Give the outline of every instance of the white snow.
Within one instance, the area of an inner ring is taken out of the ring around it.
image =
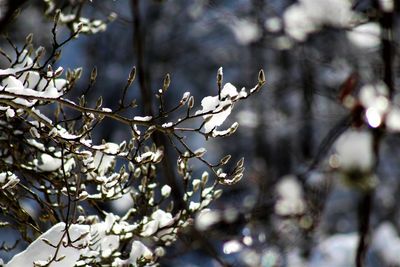
[[[164,211],[160,209],[157,209],[151,216],[150,221],[146,223],[143,227],[143,230],[141,234],[143,236],[150,236],[157,232],[159,230],[158,229],[166,227],[171,225],[174,223],[174,219],[171,214]]]
[[[136,263],[138,259],[142,257],[146,259],[150,259],[154,256],[153,255],[150,249],[143,244],[142,242],[138,241],[133,241],[129,259],[130,263],[136,266]]]
[[[12,76],[9,76],[2,81],[3,90],[14,94],[24,96],[41,97],[53,99],[60,97],[63,93],[63,89],[67,82],[65,79],[52,79],[48,80],[41,78],[37,72],[31,71],[22,73],[24,74],[18,79]],[[22,83],[25,82],[25,84]]]
[[[38,261],[48,261],[48,259],[53,257],[57,249],[49,245],[44,242],[43,239],[48,240],[53,245],[57,245],[62,238],[63,245],[61,244],[57,255],[57,259],[65,255],[63,259],[57,262],[52,262],[50,266],[53,267],[73,267],[81,255],[82,255],[88,250],[85,248],[79,249],[68,246],[64,246],[63,244],[67,244],[67,235],[63,236],[63,235],[65,228],[65,223],[61,222],[52,227],[33,242],[22,252],[14,256],[6,265],[6,267],[10,267],[33,266],[33,262]],[[90,236],[85,234],[89,233],[89,225],[82,225],[72,224],[69,229],[69,234],[72,240],[77,240],[72,244],[75,246],[85,246],[89,244],[90,240]]]
[[[117,154],[119,151],[119,145],[115,143],[109,142],[105,144],[103,152],[104,151],[105,153],[112,154]]]
[[[197,113],[205,113],[213,110],[217,107],[220,102],[218,99],[218,96],[213,96],[215,97],[209,96],[206,97],[202,99],[201,104],[203,108],[204,109],[200,110],[202,111]]]
[[[192,201],[190,201],[189,206],[190,207],[188,207],[190,211],[196,211],[201,207],[201,203]]]
[[[40,155],[40,159],[42,159],[37,163],[37,167],[40,171],[49,172],[54,171],[60,169],[61,165],[62,165],[62,161],[60,158],[56,158],[48,154],[44,153]]]
[[[109,142],[99,147],[95,147],[96,149],[100,149],[104,152],[96,151],[95,154],[93,164],[99,176],[104,176],[109,168],[110,168],[115,160],[115,156],[112,156],[119,153],[119,145],[115,143]],[[91,176],[96,176],[96,174],[92,172]],[[109,154],[113,154],[114,155],[107,155]]]
[[[40,143],[34,139],[28,139],[27,142],[31,145],[43,151],[44,149],[45,151],[45,146],[41,143]],[[37,128],[32,128],[35,129]]]
[[[190,92],[185,92],[182,97],[181,101],[179,101],[183,104],[186,103],[186,102],[190,96]]]
[[[233,102],[232,99],[236,99],[246,97],[242,92],[239,94],[235,86],[230,83],[226,83],[222,89],[220,94],[221,98],[220,100],[218,96],[208,96],[202,99],[201,103],[202,107],[202,110],[197,110],[196,115],[200,114],[204,114],[202,118],[206,121],[204,125],[204,129],[205,133],[211,133],[216,127],[221,126],[230,114],[233,106]]]
[[[19,69],[13,68],[9,68],[5,69],[0,69],[0,75],[2,76],[15,75],[18,70]]]
[[[69,246],[64,246],[67,241],[67,235],[63,236],[66,224],[62,222],[55,225],[28,246],[26,250],[13,257],[6,267],[32,266],[32,262],[39,263],[45,263],[54,256],[56,249],[49,245],[43,240],[47,240],[50,244],[55,245],[63,238],[57,257],[58,259],[65,255],[65,258],[57,262],[52,262],[50,266],[66,267],[84,264],[84,262],[78,261],[81,256],[92,257],[96,261],[100,260],[100,257],[105,258],[110,257],[115,250],[120,246],[120,237],[115,234],[120,234],[123,230],[128,234],[136,229],[137,225],[131,225],[124,221],[120,221],[120,218],[108,212],[104,221],[100,221],[91,225],[86,225],[72,224],[69,228],[69,234],[71,240],[75,240],[73,244],[75,246],[82,247],[80,249]],[[128,260],[120,262],[136,264],[136,260],[142,256],[147,257],[151,257],[152,253],[143,245],[138,241],[134,241],[132,247],[131,256]],[[165,217],[161,218],[154,216],[161,228],[166,225]]]
[[[8,107],[6,111],[6,113],[7,117],[12,118],[15,116],[15,112],[14,109],[13,109],[9,107]]]
[[[166,123],[162,124],[163,129],[164,128],[168,128],[172,126],[174,124],[171,122]]]
[[[79,138],[80,136],[73,134],[70,133],[64,128],[59,125],[57,125],[57,128],[52,128],[56,130],[57,135],[65,139],[72,140],[80,139]]]
[[[111,213],[107,213],[105,220],[101,222],[95,224],[91,226],[90,231],[90,235],[95,238],[96,242],[93,246],[93,248],[98,248],[95,250],[101,250],[101,257],[109,257],[115,249],[116,250],[119,246],[119,236],[111,234],[110,232],[116,222],[117,217]]]
[[[238,94],[236,87],[230,83],[226,83],[222,89],[221,92],[221,97],[224,98],[228,96],[230,96],[232,98],[237,96]]]
[[[152,116],[142,116],[144,117],[140,116],[135,116],[134,119],[135,121],[139,121],[146,122],[152,120]]]
[[[18,69],[19,68],[29,67],[33,66],[33,61],[29,55],[28,57],[28,52],[25,48],[25,50],[23,50],[19,57],[18,61],[20,61],[20,63],[16,64],[14,67]]]
[[[9,171],[5,172],[1,172],[0,175],[0,185],[2,190],[6,189],[7,188],[11,188],[13,187],[20,181],[18,177],[14,174]]]
[[[231,113],[232,107],[230,106],[223,111],[222,111],[221,105],[218,109],[216,109],[214,113],[211,117],[204,125],[204,129],[206,133],[207,133],[211,132],[214,128],[223,124],[223,123]],[[205,118],[208,118],[206,115]],[[222,106],[222,107],[226,107],[224,106]]]

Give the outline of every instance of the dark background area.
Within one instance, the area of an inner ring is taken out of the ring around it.
[[[98,76],[95,88],[88,93],[87,99],[95,99],[102,94],[106,106],[116,106],[130,69],[138,64],[138,58],[143,57],[142,66],[144,78],[151,97],[162,84],[165,74],[170,72],[172,79],[166,101],[172,104],[178,102],[184,92],[191,91],[198,106],[203,97],[217,94],[215,79],[218,67],[224,67],[224,82],[230,82],[238,88],[251,88],[256,84],[258,69],[265,69],[267,84],[258,95],[238,104],[225,124],[228,128],[234,121],[240,122],[239,130],[232,136],[207,142],[201,137],[191,136],[190,144],[207,147],[209,160],[216,160],[229,153],[237,160],[245,156],[246,171],[243,180],[233,187],[225,187],[223,197],[213,204],[213,208],[227,211],[234,210],[239,215],[231,222],[219,223],[204,235],[225,261],[235,266],[341,266],[333,260],[345,256],[359,229],[359,205],[363,195],[358,190],[346,187],[340,181],[340,174],[330,169],[327,163],[335,137],[329,138],[347,127],[343,122],[349,112],[338,99],[343,82],[354,72],[359,76],[358,87],[383,81],[396,93],[399,83],[399,3],[392,12],[382,12],[379,1],[365,0],[353,1],[351,11],[364,18],[351,26],[338,25],[334,20],[340,16],[327,8],[321,10],[317,7],[341,1],[315,1],[315,12],[321,16],[319,25],[301,40],[290,34],[288,28],[287,10],[299,2],[286,0],[267,1],[263,0],[133,1],[107,1],[93,0],[84,11],[87,17],[104,18],[114,11],[119,17],[107,26],[107,31],[90,36],[82,36],[65,47],[59,64],[66,68],[83,67],[83,76],[75,91],[76,97],[85,89],[92,67],[97,66]],[[387,134],[381,143],[378,166],[375,172],[380,181],[374,193],[370,227],[375,230],[385,222],[398,230],[400,226],[398,203],[399,199],[400,163],[398,134]],[[274,208],[277,200],[276,185],[286,175],[292,175],[302,186],[310,208],[309,215],[312,226],[303,227],[300,218],[284,218],[275,214]],[[34,44],[49,46],[51,23],[39,15],[43,8],[41,1],[26,1],[16,22],[11,25],[10,36],[17,44],[22,44],[27,34],[34,32]],[[218,261],[188,235],[183,235],[179,241],[171,247],[162,262],[162,266],[219,266]],[[130,136],[125,130],[108,120],[93,137],[118,142]],[[363,38],[359,44],[350,37],[356,24],[375,23],[382,33],[370,33],[371,41]],[[399,266],[388,264],[379,252],[381,248],[372,245],[367,256],[367,266]],[[137,98],[137,115],[145,115],[144,99],[137,80],[128,92],[129,96]],[[225,246],[229,240],[252,241],[237,253],[224,253]],[[344,238],[322,247],[323,241],[333,237]],[[199,164],[194,167],[195,173],[201,174],[205,166]],[[134,14],[140,22],[140,32],[134,30],[135,25]],[[138,38],[144,50],[139,52],[135,42]],[[391,34],[389,39],[383,27],[389,28]],[[133,13],[135,1],[139,8]],[[327,146],[323,140],[332,141]],[[391,18],[388,25],[387,16]]]

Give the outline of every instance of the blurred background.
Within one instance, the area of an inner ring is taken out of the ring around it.
[[[223,188],[225,193],[212,207],[224,215],[224,219],[202,233],[202,242],[188,232],[183,234],[178,242],[170,247],[162,262],[162,266],[330,266],[344,267],[353,266],[358,237],[362,194],[359,190],[343,185],[338,172],[332,169],[329,161],[335,141],[349,126],[349,110],[345,108],[339,98],[346,80],[353,74],[358,75],[356,89],[369,84],[385,83],[387,88],[396,92],[399,84],[400,70],[399,62],[400,6],[395,0],[206,0],[184,1],[159,0],[107,1],[94,0],[87,4],[84,15],[90,18],[106,18],[112,11],[118,15],[117,19],[109,24],[106,31],[90,36],[82,36],[64,47],[60,63],[65,69],[83,67],[83,77],[75,92],[77,96],[84,91],[92,68],[97,66],[98,76],[95,89],[90,91],[86,98],[95,100],[102,94],[105,106],[116,107],[131,67],[137,66],[149,91],[147,97],[141,94],[138,82],[128,91],[129,97],[137,99],[137,115],[145,115],[144,100],[161,88],[164,75],[170,72],[172,80],[166,99],[171,105],[178,102],[184,92],[190,91],[199,107],[202,97],[218,93],[215,79],[218,67],[224,67],[224,82],[230,82],[238,88],[252,88],[257,82],[257,74],[261,68],[265,69],[267,84],[256,96],[238,104],[225,124],[227,128],[236,120],[240,126],[236,134],[226,138],[206,141],[200,136],[190,136],[190,143],[195,147],[206,146],[210,162],[230,153],[236,161],[245,156],[245,176],[237,185]],[[374,192],[370,217],[371,241],[368,249],[366,266],[400,266],[399,210],[400,190],[399,134],[386,134],[380,144],[379,165],[374,171],[380,182]],[[21,13],[9,31],[10,38],[21,46],[29,33],[33,32],[35,45],[51,46],[51,21],[45,20],[41,14],[44,7],[41,1],[25,1],[21,7]],[[96,132],[95,138],[118,142],[129,136],[125,129],[106,121],[101,131]],[[287,196],[289,203],[300,203],[292,213],[279,214],[277,204]],[[127,204],[120,202],[108,208],[121,212]],[[194,173],[200,176],[206,166],[195,164]],[[212,249],[204,248],[205,241]]]

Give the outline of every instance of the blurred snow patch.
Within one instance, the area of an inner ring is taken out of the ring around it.
[[[208,229],[214,224],[219,222],[221,218],[220,212],[208,209],[203,209],[205,210],[202,210],[197,214],[195,222],[195,226],[199,231],[203,231]]]
[[[282,215],[289,215],[302,213],[304,211],[304,207],[303,192],[300,184],[295,176],[288,175],[281,178],[276,187],[276,191],[278,196],[278,199],[275,206],[275,210],[277,214]]]
[[[360,91],[359,97],[362,104],[366,110],[365,115],[368,123],[371,127],[375,128],[381,125],[384,116],[387,112],[390,104],[387,96],[388,92],[387,86],[382,82],[380,82],[376,84],[368,84],[362,87]]]
[[[394,8],[394,0],[379,0],[379,4],[381,8],[382,11],[387,12],[393,12]]]
[[[298,2],[288,7],[285,11],[283,18],[286,32],[293,38],[299,41],[305,41],[308,35],[318,30],[325,25],[337,27],[344,27],[350,25],[356,15],[352,10],[352,5],[351,1],[345,0],[301,0]]]
[[[282,262],[281,256],[278,250],[274,248],[271,248],[264,250],[261,255],[261,266],[269,266],[267,267],[279,266],[283,263]],[[257,265],[249,265],[252,266],[259,266]]]
[[[339,87],[346,78],[348,78],[352,71],[352,68],[347,61],[344,60],[339,58],[335,58],[331,63],[329,68],[323,68],[321,73],[323,82],[329,86],[332,87]]]
[[[121,213],[128,211],[131,207],[132,208],[134,203],[132,197],[130,193],[126,193],[122,195],[122,197],[112,201],[111,204],[114,210]]]
[[[242,248],[243,247],[241,243],[239,241],[235,240],[233,240],[225,242],[223,246],[223,250],[225,254],[230,254],[239,252]]]
[[[343,134],[337,141],[335,146],[339,160],[340,168],[346,171],[356,170],[365,171],[369,171],[372,167],[374,163],[374,157],[372,143],[373,138],[370,132],[364,131],[349,130]]]
[[[295,4],[287,8],[283,16],[285,27],[286,32],[293,38],[299,41],[305,41],[308,35],[309,34],[317,30],[316,25],[312,21],[310,17],[308,17],[306,10],[301,4]]]
[[[304,267],[308,266],[304,259],[303,259],[299,250],[300,249],[295,249],[287,253],[287,266],[290,267]]]
[[[316,248],[313,252],[312,255],[309,266],[312,267],[318,267],[322,266],[327,267],[350,267],[354,266],[356,249],[358,242],[358,235],[355,233],[349,233],[347,234],[336,234],[322,241]]]
[[[351,43],[360,48],[366,49],[379,47],[380,43],[381,27],[376,23],[372,22],[370,23],[363,24],[352,29],[351,31],[347,32],[347,37]]]
[[[264,26],[268,31],[273,32],[279,32],[282,28],[282,20],[278,17],[273,17],[266,19],[264,23]]]
[[[242,45],[247,45],[258,40],[261,36],[261,31],[258,26],[254,21],[247,19],[238,19],[228,25],[232,31],[238,43]]]
[[[244,111],[240,111],[237,115],[237,119],[239,123],[242,127],[255,128],[258,124],[258,116],[255,112],[248,110],[242,110]]]
[[[400,108],[396,107],[392,107],[386,116],[385,122],[388,129],[388,130],[398,132],[400,131]]]
[[[388,222],[385,222],[380,224],[373,234],[372,243],[371,247],[376,251],[377,251],[381,258],[387,265],[394,266],[400,266],[400,255],[399,257],[400,249],[400,239],[398,235],[397,231],[392,223]]]

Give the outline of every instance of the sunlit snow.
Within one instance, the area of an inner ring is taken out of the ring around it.
[[[56,249],[42,240],[46,240],[51,244],[56,246],[62,238],[62,243],[59,247],[57,258],[59,260],[62,256],[66,256],[59,261],[51,263],[51,267],[70,267],[74,266],[79,257],[85,253],[88,250],[84,248],[79,249],[69,246],[65,246],[62,244],[67,244],[68,239],[67,235],[64,235],[65,223],[61,222],[52,227],[29,245],[27,249],[13,257],[6,265],[6,267],[10,267],[33,266],[33,262],[38,261],[47,261],[55,255]],[[90,226],[86,225],[78,225],[72,224],[69,228],[69,235],[72,240],[77,240],[72,244],[75,246],[85,246],[89,244],[90,236],[88,235]]]

